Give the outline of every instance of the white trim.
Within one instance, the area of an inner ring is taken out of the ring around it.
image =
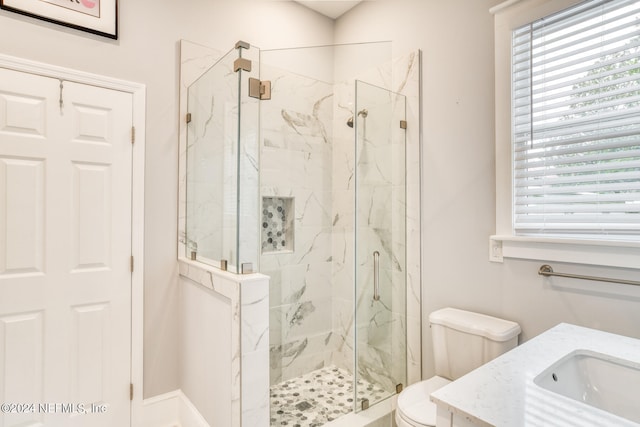
[[[576,239],[542,238],[504,235],[506,236],[496,235],[490,237],[490,260],[496,262],[502,262],[504,258],[511,258],[546,261],[553,261],[589,265],[636,269],[640,268],[640,242],[580,240]]]
[[[0,67],[27,73],[120,91],[132,94],[133,112],[132,123],[136,130],[136,141],[133,146],[132,169],[132,253],[134,257],[136,266],[132,274],[132,282],[131,301],[132,309],[131,318],[132,326],[131,337],[132,341],[131,352],[131,380],[134,386],[134,396],[131,406],[131,426],[138,426],[141,418],[143,387],[143,337],[144,235],[144,188],[146,101],[146,89],[145,85],[94,74],[0,54]]]
[[[489,261],[502,262],[504,258],[552,261],[591,265],[638,269],[640,265],[640,247],[637,242],[615,241],[601,241],[569,239],[560,239],[548,237],[524,237],[512,235],[512,201],[511,108],[511,34],[513,29],[576,4],[583,0],[541,0],[513,1],[509,0],[494,8],[519,5],[495,16],[495,117],[496,187],[496,235],[489,238]]]
[[[146,87],[142,85],[132,86],[133,104],[133,123],[135,130],[135,141],[133,145],[133,152],[132,225],[132,253],[135,263],[132,275],[132,292],[131,296],[132,312],[132,349],[131,362],[132,366],[131,375],[134,391],[131,416],[131,425],[135,427],[140,425],[139,420],[142,405],[144,381],[143,372],[144,332],[144,235],[145,213],[144,207],[145,181],[146,106]]]
[[[170,392],[144,400],[142,406],[142,412],[141,427],[210,427],[204,418],[185,394],[180,390],[175,390]]]
[[[179,390],[179,407],[178,405],[179,413],[179,419],[181,427],[209,427],[209,425],[205,419],[193,404],[183,392]]]
[[[523,236],[501,235],[495,235],[490,238],[496,240],[538,244],[536,243],[575,245],[582,246],[609,247],[617,248],[615,247],[635,248],[640,249],[640,242],[636,241],[612,241],[600,240],[578,239],[546,237]]]
[[[180,411],[179,407],[180,403],[180,390],[176,390],[147,399],[143,400],[139,427],[176,427],[180,426],[180,422],[179,417]]]
[[[38,62],[21,58],[0,54],[0,66],[6,68],[52,78],[61,79],[78,83],[101,87],[108,89],[121,91],[135,94],[139,91],[145,92],[145,85],[138,83],[122,80],[57,66]]]

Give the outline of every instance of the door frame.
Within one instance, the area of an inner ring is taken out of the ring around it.
[[[16,57],[0,54],[0,67],[21,72],[114,90],[132,94],[133,110],[132,122],[135,129],[135,141],[133,145],[132,160],[132,217],[131,242],[132,252],[135,262],[132,274],[131,311],[131,381],[133,385],[133,398],[131,402],[131,427],[140,426],[142,422],[143,382],[143,306],[144,260],[144,188],[146,100],[146,85],[38,62]]]

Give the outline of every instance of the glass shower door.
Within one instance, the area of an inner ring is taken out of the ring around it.
[[[362,410],[398,392],[406,382],[406,217],[405,152],[406,104],[404,96],[361,81],[356,81],[356,95],[354,121],[356,131],[355,164],[356,188],[355,249],[356,255],[355,278],[355,384],[354,388],[356,411]]]

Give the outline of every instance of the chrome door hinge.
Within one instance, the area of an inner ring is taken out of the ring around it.
[[[249,96],[255,98],[262,100],[271,100],[271,82],[267,80],[263,81],[255,78],[249,78]]]
[[[134,392],[134,388],[132,383],[130,383],[130,401],[134,400],[133,399]]]
[[[130,258],[130,269],[132,273],[134,270],[134,258],[132,255]]]
[[[135,128],[136,127],[132,126],[131,131],[131,143],[134,144],[135,142]]]

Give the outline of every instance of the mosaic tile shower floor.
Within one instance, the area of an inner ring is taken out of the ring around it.
[[[296,378],[282,382],[271,387],[270,423],[271,427],[280,426],[303,427],[319,427],[353,410],[353,376],[345,370],[331,365],[311,372]],[[371,402],[375,402],[389,394],[383,388],[358,379],[358,401],[367,397]]]

